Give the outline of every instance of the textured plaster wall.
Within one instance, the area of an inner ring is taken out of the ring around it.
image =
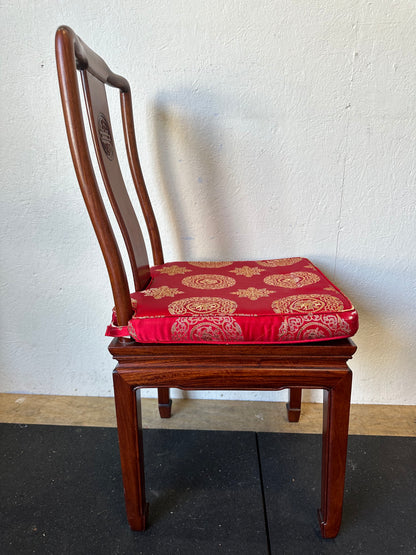
[[[416,323],[415,268],[416,5],[414,1],[314,0],[195,0],[127,0],[123,2],[2,0],[1,5],[2,48],[1,63],[1,190],[1,392],[89,395],[110,395],[112,361],[106,350],[108,341],[103,335],[112,303],[103,263],[78,190],[66,142],[57,85],[53,47],[54,33],[59,24],[68,24],[107,59],[114,70],[129,77],[135,96],[135,115],[143,167],[160,226],[167,261],[184,258],[195,259],[263,258],[301,255],[310,257],[352,298],[361,316],[361,328],[355,340],[360,347],[351,365],[354,372],[353,403],[415,403]],[[285,393],[224,394],[229,398],[284,399]],[[320,399],[317,391],[306,398]]]

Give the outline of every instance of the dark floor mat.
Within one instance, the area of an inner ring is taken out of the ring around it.
[[[145,533],[130,532],[125,515],[116,430],[107,428],[1,425],[1,508],[1,554],[116,554],[141,553],[145,554],[174,553],[187,554],[204,553],[268,553],[255,433],[144,430],[147,498],[150,504],[150,527]]]
[[[394,437],[350,436],[349,440],[343,518],[340,532],[336,539],[324,540],[320,536],[316,510],[320,505],[320,475],[321,435],[266,434],[259,433],[259,444],[272,554],[296,555],[303,553],[310,555],[317,554],[384,554],[395,555],[416,553],[416,438]]]
[[[131,532],[126,522],[116,433],[116,429],[0,424],[1,455],[0,466],[1,553],[6,555],[23,554],[162,554],[231,553],[253,555],[268,553],[268,541],[273,554],[406,554],[415,553],[415,476],[416,442],[414,438],[397,438],[354,436],[350,438],[343,522],[339,536],[334,540],[321,540],[316,515],[320,496],[320,436],[264,433],[155,430],[144,430],[147,496],[150,503],[150,527],[145,533]],[[262,479],[264,484],[266,507],[265,517],[262,493]],[[262,475],[260,479],[257,442],[259,447]]]

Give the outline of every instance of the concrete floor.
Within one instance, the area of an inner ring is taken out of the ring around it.
[[[321,433],[322,421],[322,405],[318,403],[303,403],[300,423],[287,423],[285,403],[243,401],[174,399],[171,419],[159,419],[156,399],[142,399],[143,426],[147,428],[246,431],[294,433]],[[114,398],[38,395],[0,394],[0,422],[8,423],[116,427]],[[416,436],[416,406],[376,405],[351,405],[350,435]]]

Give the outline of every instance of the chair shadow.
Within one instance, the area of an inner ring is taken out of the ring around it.
[[[221,202],[227,194],[223,185],[226,181],[220,160],[222,147],[220,131],[212,115],[216,102],[207,96],[195,95],[190,99],[191,92],[185,89],[170,93],[160,93],[154,102],[153,111],[155,145],[157,154],[157,171],[160,181],[160,195],[165,203],[163,207],[164,217],[168,219],[172,242],[180,260],[206,259],[211,252],[216,259],[233,258],[233,230],[236,224],[233,214],[228,211],[229,202]],[[203,220],[203,229],[198,224]]]

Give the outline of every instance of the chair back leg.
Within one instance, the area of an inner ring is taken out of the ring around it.
[[[286,404],[289,422],[298,422],[300,417],[301,412],[301,408],[302,388],[289,388],[289,402]]]
[[[171,414],[171,410],[172,402],[170,398],[170,392],[169,388],[164,387],[160,387],[158,390],[158,403],[159,413],[161,418],[170,418]]]

